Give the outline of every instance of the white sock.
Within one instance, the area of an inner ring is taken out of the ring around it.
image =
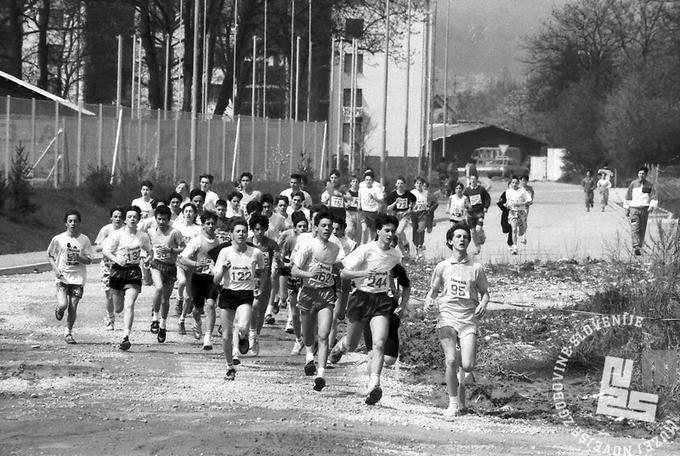
[[[379,378],[378,374],[371,374],[369,378],[368,390],[369,389],[370,390],[377,386],[379,386],[380,382],[380,378]]]
[[[130,333],[131,332],[127,329],[125,329],[124,332],[124,338],[127,337],[129,337]]]
[[[166,329],[166,320],[165,318],[161,318],[160,324],[160,328],[165,329]]]
[[[311,347],[305,347],[306,349],[306,363],[309,363],[310,361],[314,361],[314,357],[313,348]]]
[[[153,311],[152,312],[152,321],[156,322],[157,320],[158,322],[158,316],[157,312]]]
[[[318,367],[317,372],[317,377],[324,377],[325,372],[325,368],[323,367]]]

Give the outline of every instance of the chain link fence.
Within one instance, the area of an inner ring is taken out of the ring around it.
[[[122,108],[120,117],[113,106],[84,104],[79,112],[55,102],[6,97],[0,111],[0,148],[4,153],[4,161],[0,163],[6,178],[17,147],[23,147],[33,169],[32,176],[34,183],[47,183],[56,187],[63,185],[81,185],[90,169],[104,167],[122,172],[141,166],[151,171],[157,179],[191,179],[191,158],[190,154],[191,116],[184,112]],[[323,175],[327,172],[328,155],[325,146],[325,123],[243,116],[234,119],[215,116],[197,121],[196,172],[213,174],[217,180],[226,181],[244,171],[250,171],[260,180],[280,180],[304,163]]]

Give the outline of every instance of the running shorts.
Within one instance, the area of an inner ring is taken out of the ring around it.
[[[253,305],[254,293],[252,290],[233,290],[226,288],[228,289],[222,289],[219,294],[218,307],[222,309],[236,311],[239,306],[244,305]]]
[[[297,293],[300,289],[302,282],[300,278],[292,277],[293,276],[288,276],[287,281],[287,289],[291,294],[293,293]]]
[[[206,300],[209,299],[216,299],[218,294],[217,287],[214,283],[214,276],[209,274],[201,274],[193,273],[191,279],[191,286],[193,302],[194,307],[199,308],[203,308]]]
[[[389,331],[384,346],[384,356],[398,357],[399,353],[399,336],[398,331],[400,324],[400,319],[396,314],[392,313],[389,319]],[[368,351],[372,350],[372,333],[370,328],[370,324],[365,324],[363,333],[365,345]]]
[[[70,284],[66,284],[62,282],[56,282],[57,289],[64,289],[68,297],[80,299],[83,295],[84,289],[83,285]]]
[[[440,339],[447,338],[452,338],[456,336],[460,339],[470,334],[478,334],[478,327],[479,325],[476,319],[470,320],[466,320],[446,319],[448,320],[438,322],[437,326]]]
[[[156,260],[152,260],[150,268],[158,270],[160,272],[163,284],[172,283],[176,281],[177,275],[177,268],[175,264],[166,263]]]
[[[482,227],[484,220],[484,215],[485,215],[483,211],[479,212],[469,212],[467,216],[467,223],[469,228],[471,229],[478,225]]]
[[[136,264],[124,266],[122,266],[115,263],[111,265],[111,271],[109,279],[109,285],[112,290],[123,291],[128,288],[135,287],[141,290],[142,282],[142,274],[140,266]]]
[[[376,230],[376,224],[377,220],[378,212],[365,211],[361,211],[361,221],[365,223],[369,229],[373,231]]]
[[[382,316],[389,317],[393,312],[393,305],[392,300],[386,292],[376,293],[368,293],[357,289],[349,296],[348,306],[346,314],[349,322],[366,322],[375,316]]]
[[[335,304],[336,294],[333,287],[313,288],[314,287],[303,286],[300,291],[297,306],[304,312],[317,312],[325,308],[333,308]]]

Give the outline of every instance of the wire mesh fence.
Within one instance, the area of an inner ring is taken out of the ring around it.
[[[191,179],[191,120],[184,112],[122,108],[118,114],[115,106],[83,105],[80,112],[54,102],[6,97],[0,121],[0,148],[4,153],[4,176],[8,174],[16,147],[23,147],[33,169],[32,176],[35,183],[46,182],[52,185],[80,185],[91,168],[106,168],[122,172],[140,165],[152,171],[158,179]],[[323,175],[328,159],[325,148],[324,123],[242,116],[233,118],[215,116],[197,121],[196,173],[212,173],[218,180],[227,181],[244,171],[249,171],[262,180],[279,180],[297,168],[303,162]]]

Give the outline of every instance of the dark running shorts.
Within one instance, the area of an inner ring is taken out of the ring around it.
[[[366,322],[375,316],[382,316],[389,317],[393,311],[393,305],[392,300],[386,292],[376,293],[368,293],[357,289],[350,295],[346,314],[349,322]]]
[[[142,283],[142,275],[141,268],[137,265],[121,266],[115,263],[111,267],[111,271],[109,279],[109,287],[114,290],[123,291],[127,288],[134,287],[141,289]]]
[[[399,338],[398,331],[400,324],[400,318],[396,315],[393,312],[389,319],[389,330],[384,347],[384,356],[398,357],[399,353]],[[365,345],[368,351],[372,350],[372,334],[369,323],[366,323],[364,327],[364,337]]]
[[[240,305],[253,305],[254,293],[252,290],[240,290],[222,289],[219,295],[218,308],[236,311]]]
[[[56,285],[58,289],[62,289],[66,291],[67,296],[74,298],[82,298],[84,289],[83,285],[67,284],[58,281]]]
[[[482,226],[484,222],[484,217],[485,215],[483,211],[479,212],[469,212],[467,218],[467,223],[469,228],[472,229],[477,225]]]
[[[293,276],[288,276],[287,283],[287,290],[291,293],[297,293],[300,289],[302,282],[300,278],[292,277]]]
[[[156,260],[152,260],[151,269],[155,269],[159,271],[161,275],[164,284],[171,283],[175,281],[177,277],[177,268],[175,264],[166,263]]]
[[[193,274],[191,278],[191,286],[193,297],[193,303],[194,307],[200,308],[204,307],[205,301],[208,299],[216,299],[218,294],[217,287],[213,282],[213,275],[207,274]]]
[[[371,230],[376,230],[376,224],[377,220],[378,212],[365,211],[361,211],[361,220],[366,222],[367,227]]]
[[[336,294],[333,287],[313,288],[314,287],[303,286],[300,292],[297,305],[304,312],[317,312],[325,308],[333,308],[335,304]]]

